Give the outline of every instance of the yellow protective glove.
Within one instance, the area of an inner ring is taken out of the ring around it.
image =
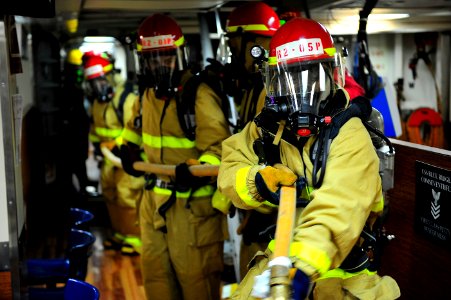
[[[284,165],[280,164],[276,164],[273,166],[268,166],[258,171],[255,177],[255,182],[256,188],[261,197],[270,202],[274,204],[278,205],[279,201],[280,191],[280,186],[292,186],[296,182],[297,178],[296,174]]]
[[[275,192],[282,186],[292,186],[297,179],[297,177],[292,170],[284,165],[280,164],[276,164],[273,166],[268,166],[257,172],[260,174],[264,181],[266,186],[271,192]]]

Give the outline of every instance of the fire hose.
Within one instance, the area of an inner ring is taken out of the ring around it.
[[[283,186],[281,188],[280,199],[275,237],[275,246],[272,258],[269,264],[271,273],[270,282],[270,291],[271,299],[291,299],[291,282],[289,274],[291,266],[291,262],[289,258],[289,250],[292,239],[295,222],[296,204],[296,188],[293,186]]]
[[[176,165],[171,165],[159,164],[144,162],[135,162],[133,165],[134,169],[148,173],[151,173],[160,175],[175,176],[175,171]],[[203,177],[206,176],[218,176],[219,165],[210,165],[204,164],[202,165],[195,165],[189,166],[190,172],[195,176]],[[101,147],[101,151],[105,158],[112,162],[114,166],[122,168],[121,159],[112,153],[110,149],[106,146],[102,145]]]

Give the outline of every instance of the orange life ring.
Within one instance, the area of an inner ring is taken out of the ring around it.
[[[443,122],[440,114],[434,110],[430,108],[418,108],[410,115],[407,121],[407,131],[408,141],[419,144],[440,148],[444,148],[444,137]]]

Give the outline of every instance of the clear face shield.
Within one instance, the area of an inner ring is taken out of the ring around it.
[[[337,51],[334,56],[334,79],[336,83],[339,87],[344,87],[345,85],[345,81],[346,63],[347,49],[343,48],[343,50],[341,51]]]
[[[267,66],[266,78],[267,100],[265,107],[275,111],[280,119],[285,119],[291,130],[300,136],[308,136],[316,134],[321,126],[330,122],[330,117],[324,114],[325,108],[331,98],[334,96],[339,84],[342,83],[340,67],[334,59],[329,60],[300,62],[280,62],[276,65]]]
[[[152,87],[154,87],[157,98],[162,99],[168,99],[172,97],[177,89],[178,81],[178,70],[183,70],[184,66],[184,57],[182,52],[178,49],[172,49],[170,50],[154,50],[143,53],[143,60],[145,68],[148,70],[152,78]]]

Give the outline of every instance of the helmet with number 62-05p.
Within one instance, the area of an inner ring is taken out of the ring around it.
[[[332,37],[328,31],[322,24],[310,19],[299,17],[290,20],[275,33],[270,44],[270,53],[266,73],[266,85],[267,93],[266,108],[275,111],[281,119],[285,119],[291,130],[299,136],[305,137],[316,134],[322,126],[329,123],[332,118],[328,114],[329,104],[334,97],[338,88],[342,87],[341,68],[337,59],[337,52]]]
[[[160,14],[155,14],[146,18],[140,25],[138,29],[137,49],[142,63],[141,66],[143,73],[147,73],[151,75],[150,86],[155,88],[156,96],[161,99],[168,99],[172,97],[178,85],[178,77],[173,75],[178,71],[183,71],[186,67],[185,40],[181,29],[175,20],[166,15]]]

